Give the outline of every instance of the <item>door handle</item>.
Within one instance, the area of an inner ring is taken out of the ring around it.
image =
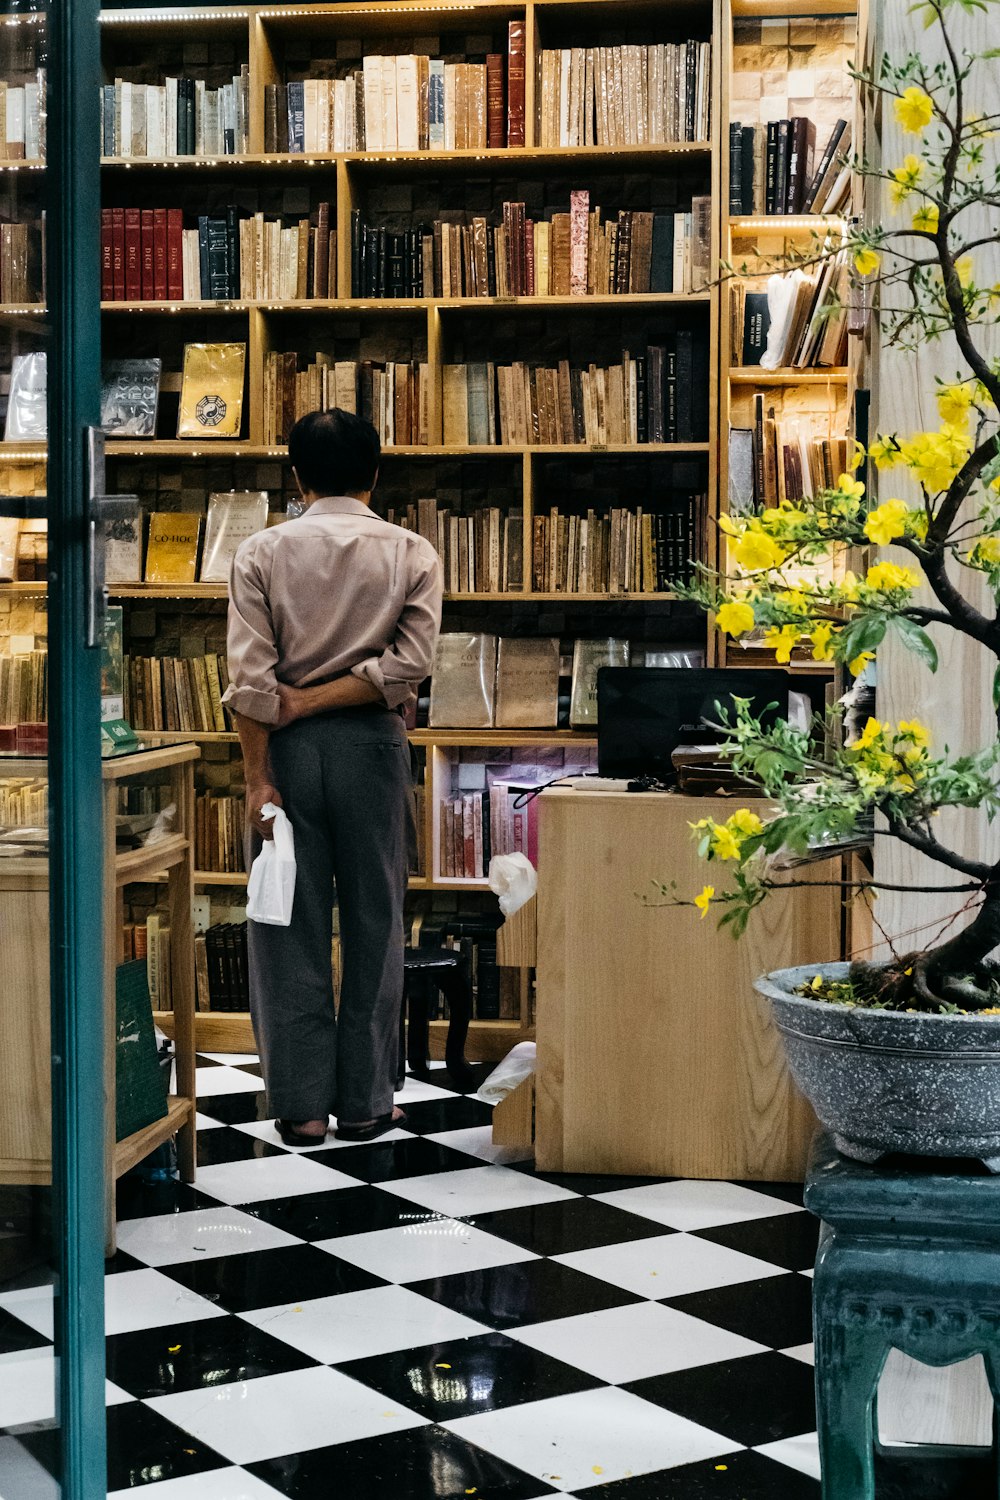
[[[106,493],[105,434],[101,428],[90,426],[85,429],[87,487],[86,532],[87,607],[85,645],[93,649],[102,643],[107,602],[105,567],[105,522],[117,519],[137,519],[139,511],[139,496],[126,494],[110,495]]]

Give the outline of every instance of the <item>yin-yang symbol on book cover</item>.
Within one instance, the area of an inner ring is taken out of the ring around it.
[[[198,401],[195,411],[196,418],[201,426],[213,428],[218,427],[225,419],[227,412],[227,403],[220,395],[206,395]]]

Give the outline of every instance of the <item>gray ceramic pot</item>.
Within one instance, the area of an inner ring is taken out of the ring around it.
[[[780,969],[756,981],[756,989],[771,1002],[794,1079],[843,1154],[870,1163],[889,1152],[981,1158],[991,1171],[1000,1172],[1000,1017],[938,1016],[848,1008],[803,998],[793,992],[820,972],[830,979],[845,979],[849,967],[845,962]]]

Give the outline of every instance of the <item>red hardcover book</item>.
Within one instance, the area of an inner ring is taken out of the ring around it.
[[[525,143],[525,21],[521,19],[510,21],[508,29],[508,78],[507,143],[509,147],[523,147]]]
[[[167,258],[167,209],[157,207],[153,212],[154,219],[153,242],[153,294],[155,300],[165,301],[168,297]]]
[[[487,122],[487,147],[491,149],[504,147],[506,143],[506,133],[503,61],[503,54],[488,54],[486,60]]]
[[[125,300],[132,301],[140,300],[142,291],[141,260],[141,210],[137,207],[125,209],[124,241],[125,245]]]
[[[147,302],[154,299],[154,211],[150,209],[141,209],[141,299]]]
[[[113,300],[120,301],[125,300],[125,209],[116,208],[112,210],[112,234],[113,256],[112,260],[113,282]]]
[[[183,211],[179,209],[168,209],[167,214],[167,294],[170,301],[182,301],[184,294],[183,271]]]
[[[114,262],[112,209],[101,209],[101,301],[114,301],[114,283],[113,268]]]

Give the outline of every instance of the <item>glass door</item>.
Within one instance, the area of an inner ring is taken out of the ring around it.
[[[103,923],[105,822],[100,745],[101,597],[92,575],[93,553],[102,533],[93,504],[101,476],[88,429],[99,418],[99,53],[97,0],[0,1],[0,616],[0,1493],[4,1500],[96,1500],[106,1494],[103,1258],[110,1227],[105,1100],[108,1061]]]

